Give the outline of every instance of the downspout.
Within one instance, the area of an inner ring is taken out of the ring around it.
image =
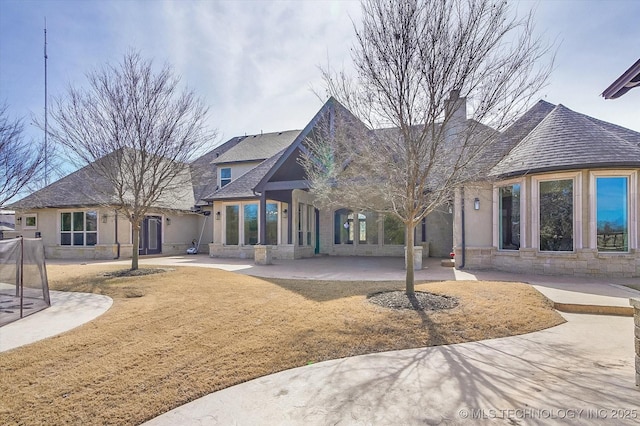
[[[461,189],[461,247],[461,264],[459,265],[459,269],[463,269],[465,265],[466,252],[465,231],[465,201],[464,186]]]
[[[115,259],[119,259],[120,257],[120,244],[118,238],[118,214],[117,210],[114,210],[115,216],[115,241],[117,248],[117,253]]]

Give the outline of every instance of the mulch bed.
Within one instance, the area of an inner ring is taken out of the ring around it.
[[[402,309],[409,310],[428,310],[433,311],[451,309],[458,306],[458,299],[454,297],[438,295],[433,293],[425,292],[416,292],[410,297],[403,291],[387,291],[374,293],[367,296],[367,300],[371,303],[384,307],[398,310]]]

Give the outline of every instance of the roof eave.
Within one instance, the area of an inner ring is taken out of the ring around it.
[[[250,195],[233,195],[235,196],[230,196],[216,197],[211,199],[211,201],[235,200],[239,200],[246,199],[250,200],[259,199],[259,197],[254,195],[248,196]]]
[[[626,71],[608,87],[603,92],[601,95],[606,99],[615,99],[623,95],[632,88],[640,85],[640,58]],[[629,85],[632,80],[636,80],[635,84]]]
[[[502,173],[489,173],[489,178],[499,179],[503,179],[534,174],[564,171],[569,171],[587,169],[618,168],[636,168],[640,167],[640,162],[636,161],[637,162],[619,162],[597,163],[588,163],[582,164],[547,167],[541,167],[524,169]]]

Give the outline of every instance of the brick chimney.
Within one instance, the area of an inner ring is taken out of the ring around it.
[[[450,93],[449,99],[445,101],[445,122],[444,120],[446,144],[453,151],[452,154],[459,152],[454,147],[459,147],[462,142],[462,138],[460,136],[466,131],[467,118],[466,97],[460,97],[460,90],[452,90]]]
[[[450,93],[449,99],[445,101],[445,121],[465,122],[467,118],[466,103],[466,97],[460,98],[460,90],[456,90],[452,90]]]

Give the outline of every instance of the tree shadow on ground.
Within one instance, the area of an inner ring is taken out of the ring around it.
[[[268,278],[260,278],[263,280],[276,285],[286,290],[291,291],[313,301],[322,302],[357,296],[366,296],[372,293],[386,291],[405,290],[405,281],[330,281],[314,280],[292,279]],[[415,285],[423,284],[426,282],[420,282]]]

